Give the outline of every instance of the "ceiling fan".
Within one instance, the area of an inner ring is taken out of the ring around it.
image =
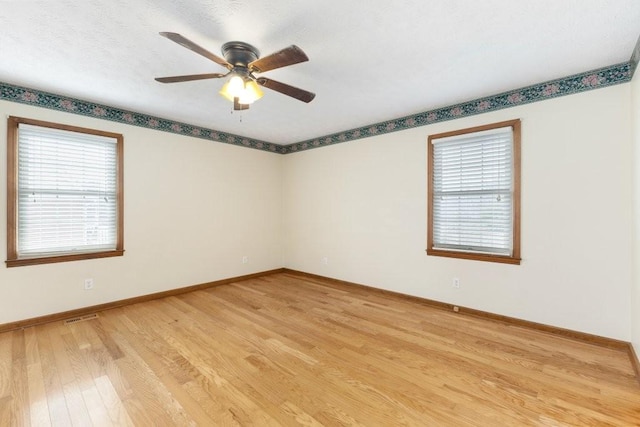
[[[230,77],[223,87],[220,93],[234,103],[234,110],[247,110],[250,104],[262,96],[261,86],[281,93],[307,103],[311,102],[316,97],[314,93],[261,76],[255,76],[254,73],[258,74],[309,60],[307,56],[299,47],[292,45],[267,56],[260,58],[258,49],[246,43],[238,41],[232,41],[224,44],[221,49],[224,59],[214,54],[179,34],[171,32],[160,32],[159,34],[185,47],[226,68],[228,73],[214,73],[187,75],[155,78],[156,81],[163,83],[171,83],[198,80]]]

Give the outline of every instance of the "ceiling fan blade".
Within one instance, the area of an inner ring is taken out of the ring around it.
[[[241,104],[238,97],[234,97],[234,111],[237,111],[248,110],[250,106],[249,104]]]
[[[207,74],[203,74],[187,75],[179,76],[165,77],[155,78],[156,81],[163,83],[171,83],[188,81],[208,79],[219,78],[225,77],[228,74],[216,73],[209,73]]]
[[[181,35],[177,33],[169,32],[159,32],[160,35],[169,39],[175,42],[186,48],[191,50],[209,59],[230,70],[234,67],[224,59],[214,54],[191,41]]]
[[[305,53],[299,47],[292,45],[279,51],[256,60],[249,64],[249,69],[254,72],[260,73],[271,70],[291,65],[302,62],[308,61],[309,59]]]
[[[258,84],[267,88],[297,99],[303,102],[308,103],[312,101],[315,97],[314,93],[285,84],[277,81],[262,77],[256,79]]]

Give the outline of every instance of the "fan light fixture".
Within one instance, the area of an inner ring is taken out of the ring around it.
[[[236,97],[240,104],[251,104],[263,96],[263,92],[255,81],[250,79],[245,81],[240,75],[235,75],[225,83],[220,92],[220,94],[230,101],[235,102]]]
[[[220,94],[233,103],[233,110],[247,110],[250,104],[264,96],[260,86],[273,90],[306,103],[310,102],[316,97],[314,93],[261,76],[256,77],[254,73],[260,73],[308,61],[308,57],[299,47],[292,45],[274,53],[261,58],[257,49],[249,44],[239,41],[231,41],[224,44],[221,49],[223,58],[214,54],[177,33],[169,32],[161,32],[160,35],[206,58],[227,69],[228,73],[216,73],[196,74],[156,78],[155,80],[162,83],[172,83],[208,79],[229,78],[222,88]]]

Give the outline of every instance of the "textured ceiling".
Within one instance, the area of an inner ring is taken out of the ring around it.
[[[254,0],[0,0],[0,81],[280,144],[287,144],[326,135],[628,61],[640,33],[640,0],[421,0],[352,2],[333,0],[318,1]],[[231,113],[232,104],[217,94],[224,80],[209,80],[168,84],[156,83],[153,77],[226,71],[222,67],[158,35],[162,31],[177,32],[220,56],[220,45],[231,40],[241,40],[256,46],[263,56],[295,43],[311,57],[309,62],[267,72],[263,75],[318,94],[309,105],[265,88],[265,96],[244,113]]]

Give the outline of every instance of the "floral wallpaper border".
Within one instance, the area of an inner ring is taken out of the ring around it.
[[[348,141],[412,128],[474,115],[577,93],[631,81],[631,63],[623,63],[615,65],[595,70],[522,88],[499,94],[437,109],[380,123],[312,139],[284,146],[279,151],[285,154],[342,143]]]
[[[281,154],[288,154],[364,138],[488,112],[600,88],[630,81],[640,58],[640,40],[629,62],[614,65],[526,87],[495,95],[416,114],[283,146],[272,143],[165,119],[41,91],[0,82],[0,99],[20,103],[118,122],[188,136]]]
[[[169,120],[99,104],[5,83],[0,82],[0,99],[20,103],[34,105],[40,107],[117,122],[193,137],[272,152],[277,152],[281,146],[272,143],[179,122]]]

